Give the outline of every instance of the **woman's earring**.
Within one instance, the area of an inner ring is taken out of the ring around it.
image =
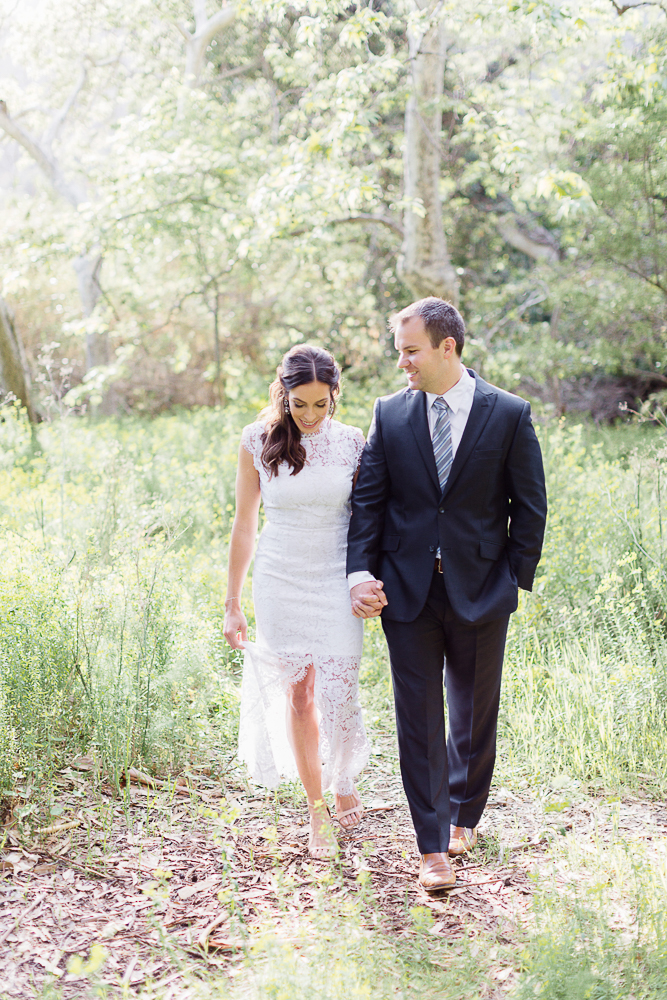
[[[286,413],[290,413],[289,401],[287,396],[283,396],[283,403]]]
[[[328,414],[330,416],[333,414],[334,410],[334,404],[333,400],[331,400],[329,405]]]

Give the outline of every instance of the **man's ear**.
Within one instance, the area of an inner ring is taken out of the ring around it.
[[[452,337],[446,337],[441,343],[441,349],[443,352],[443,357],[448,359],[452,357],[456,352],[456,340]]]

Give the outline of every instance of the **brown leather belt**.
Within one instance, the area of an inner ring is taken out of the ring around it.
[[[442,566],[442,561],[441,557],[437,557],[435,560],[435,568],[437,572],[441,574],[443,573]]]

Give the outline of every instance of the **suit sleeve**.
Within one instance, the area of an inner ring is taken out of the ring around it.
[[[359,467],[359,473],[352,495],[352,513],[348,535],[347,560],[347,575],[364,570],[376,576],[379,544],[383,532],[385,509],[389,486],[389,479],[381,425],[381,400],[376,400],[373,417]]]
[[[519,587],[528,591],[532,590],[534,577],[541,553],[547,514],[547,502],[544,472],[541,451],[530,415],[530,405],[525,403],[506,461],[506,482],[509,501],[509,538],[507,546],[507,553],[510,566],[516,576]]]

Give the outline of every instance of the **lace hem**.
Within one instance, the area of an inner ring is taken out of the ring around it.
[[[354,779],[368,762],[370,748],[363,723],[358,697],[359,657],[285,656],[253,643],[246,643],[245,648],[239,740],[239,757],[247,765],[251,778],[258,784],[274,788],[284,779],[293,780],[298,777],[295,760],[286,734],[286,696],[291,686],[304,678],[311,664],[315,666],[315,685],[314,696],[319,719],[320,738],[319,749],[323,767],[323,789],[331,788],[340,795],[350,794],[354,787]]]

